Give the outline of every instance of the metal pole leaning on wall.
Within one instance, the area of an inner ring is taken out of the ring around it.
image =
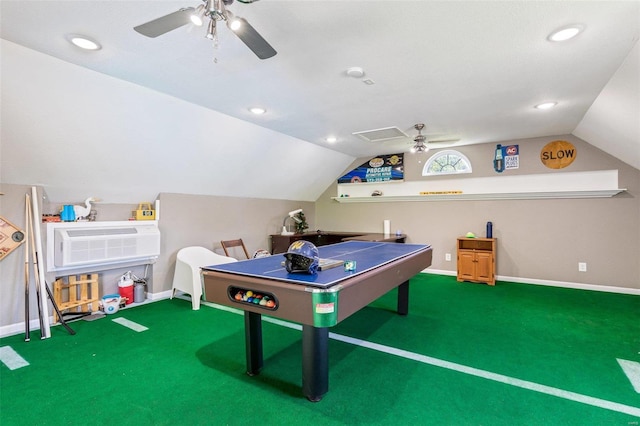
[[[37,300],[40,323],[41,339],[50,337],[50,331],[47,333],[49,329],[48,313],[45,314],[44,308],[47,304],[46,297],[48,296],[56,313],[61,323],[71,335],[75,335],[75,331],[69,327],[59,309],[48,285],[45,281],[41,281],[41,266],[37,260],[36,247],[33,228],[34,218],[30,217],[32,216],[28,193],[26,197],[27,219],[27,239],[30,235],[30,241],[34,264],[33,262],[34,276],[36,286]],[[28,266],[29,257],[27,248],[25,271],[27,290],[27,305],[28,303],[28,287],[29,283]],[[46,296],[42,291],[43,287],[46,292]],[[46,328],[45,325],[45,317],[46,319]],[[25,340],[28,341],[27,337]]]
[[[40,264],[40,259],[42,259],[42,253],[41,224],[41,217],[39,212],[37,188],[35,186],[31,188],[32,190],[32,199],[33,209],[32,207],[33,217],[32,219],[34,232],[36,257],[34,260],[38,266],[38,283],[40,294],[45,295],[47,294],[45,286],[46,286],[44,271]],[[42,310],[44,333],[45,338],[51,337],[50,329],[48,304],[43,297]]]
[[[25,198],[25,230],[24,265],[24,276],[25,280],[24,284],[25,300],[25,341],[30,341],[30,319],[29,306],[30,302],[29,291],[30,284],[29,267],[29,223],[29,213],[30,209],[29,198],[28,194]]]
[[[27,201],[27,212],[28,218],[27,227],[30,238],[30,246],[33,264],[33,270],[36,290],[36,294],[40,333],[42,340],[46,338],[42,305],[43,305],[40,285],[39,284],[39,276],[35,243],[32,211],[30,204],[30,198],[28,194],[26,195]]]

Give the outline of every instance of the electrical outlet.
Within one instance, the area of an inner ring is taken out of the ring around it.
[[[450,253],[446,253],[445,256],[445,261],[451,261],[451,255]]]
[[[578,265],[578,271],[581,272],[586,272],[587,270],[587,263],[585,262],[579,262]]]

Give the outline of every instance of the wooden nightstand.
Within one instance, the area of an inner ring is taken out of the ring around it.
[[[491,285],[495,285],[496,246],[496,238],[471,238],[461,237],[457,239],[457,280],[484,283]]]

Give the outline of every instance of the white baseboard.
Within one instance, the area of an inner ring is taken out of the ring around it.
[[[147,293],[147,299],[143,302],[137,303],[133,303],[121,309],[126,309],[139,306],[161,300],[170,298],[172,294],[172,290],[156,293]],[[0,337],[5,337],[21,333],[25,333],[25,326],[24,322],[20,322],[0,327]],[[39,319],[30,319],[30,339],[41,339]],[[53,316],[50,316],[49,321],[52,327],[61,325],[59,323],[53,324]],[[53,308],[49,311],[52,312]]]
[[[25,326],[24,322],[20,322],[0,327],[0,337],[5,337],[21,333],[25,333]],[[29,324],[30,330],[30,340],[36,340],[41,338],[39,327],[39,319],[31,319]],[[50,318],[50,324],[53,320],[53,317]]]
[[[496,280],[536,285],[587,290],[614,293],[634,295],[640,295],[640,289],[590,284],[579,283],[528,278],[514,277],[497,275]],[[421,273],[454,276],[458,274],[454,271],[426,269]]]
[[[528,284],[567,288],[615,293],[634,295],[640,295],[640,289],[578,283],[567,282],[503,276],[497,276],[496,279],[500,281],[504,281]],[[21,333],[25,330],[24,323],[20,322],[0,327],[0,337],[5,337]],[[147,298],[145,302],[133,304],[124,308],[134,307],[160,300],[171,298],[173,291],[169,290],[158,293],[147,293]],[[31,339],[40,339],[39,323],[38,319],[30,319]],[[451,276],[456,276],[456,271],[425,269],[421,273]],[[53,327],[61,324],[53,324],[53,316],[49,320]]]
[[[170,298],[172,296],[173,290],[169,290],[158,293],[147,293],[147,299],[153,301],[161,300]]]
[[[445,270],[429,269],[425,269],[420,272],[422,273],[430,274],[443,275],[451,276],[455,276],[458,274],[454,271]]]

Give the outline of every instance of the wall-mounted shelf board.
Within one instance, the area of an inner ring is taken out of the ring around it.
[[[552,173],[543,174],[431,180],[392,183],[338,184],[338,197],[332,197],[335,201],[343,203],[420,201],[445,201],[535,199],[588,198],[605,198],[612,197],[626,190],[618,187],[618,170],[604,170],[601,171]],[[374,190],[381,190],[384,196],[370,196]]]

